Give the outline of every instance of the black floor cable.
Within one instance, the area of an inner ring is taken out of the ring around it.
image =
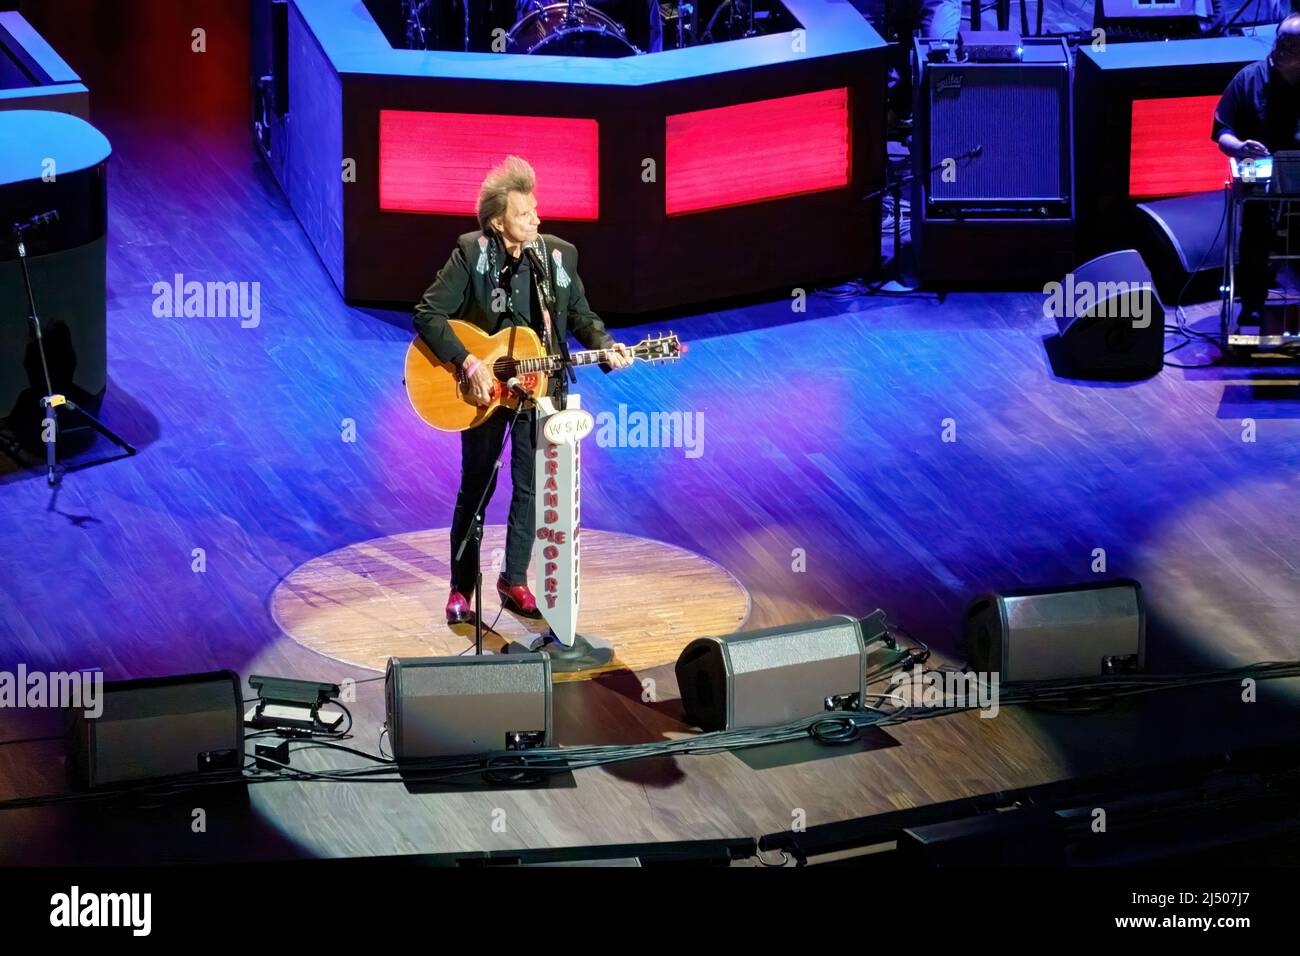
[[[537,783],[548,775],[648,758],[718,754],[765,744],[812,739],[832,746],[852,743],[867,729],[946,716],[981,707],[977,699],[955,697],[938,706],[913,706],[896,693],[869,694],[857,709],[826,712],[777,726],[711,732],[635,745],[589,745],[500,752],[402,763],[336,742],[337,734],[325,739],[288,737],[291,754],[320,749],[337,750],[369,761],[371,766],[318,769],[299,768],[263,755],[249,759],[251,764],[269,765],[274,769],[255,769],[251,765],[210,775],[5,801],[0,810],[115,799],[156,800],[202,787],[279,782],[396,783],[456,784],[486,779],[497,784]],[[1300,661],[1258,663],[1222,671],[1170,674],[1125,674],[1102,677],[1000,685],[997,689],[997,706],[1036,705],[1057,707],[1065,712],[1145,694],[1178,689],[1243,681],[1300,677]],[[868,674],[872,685],[929,657],[924,646],[901,649],[894,660]],[[963,679],[966,688],[981,688],[976,674],[954,669],[937,669],[922,673]]]
[[[1174,311],[1176,326],[1165,326],[1165,335],[1175,334],[1183,336],[1183,341],[1163,351],[1163,355],[1167,356],[1198,340],[1213,344],[1218,351],[1218,355],[1208,363],[1186,364],[1163,360],[1163,366],[1184,369],[1210,368],[1221,364],[1225,357],[1219,337],[1209,333],[1200,332],[1187,326],[1183,305],[1183,301],[1194,279],[1204,266],[1209,255],[1223,232],[1227,214],[1227,201],[1226,197],[1220,219],[1213,239],[1207,246],[1195,268],[1191,270],[1175,302]]]

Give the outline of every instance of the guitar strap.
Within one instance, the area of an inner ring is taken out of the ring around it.
[[[553,323],[555,340],[558,346],[557,350],[565,362],[565,370],[568,382],[576,384],[576,373],[570,364],[571,358],[567,343],[567,338],[559,330],[558,320]],[[539,238],[539,242],[541,246],[541,258],[546,270],[545,284],[546,300],[553,308],[556,303],[553,285],[551,281],[550,272],[553,257],[547,251],[544,241]],[[559,258],[560,254],[559,250],[554,250],[554,259],[560,274],[558,278],[561,285],[567,287],[569,283]]]
[[[577,380],[570,364],[570,354],[564,337],[560,335],[557,322],[552,317],[552,301],[547,293],[549,283],[545,278],[533,275],[533,296],[538,305],[538,313],[542,318],[543,326],[541,337],[548,354],[561,356],[565,364],[564,368],[567,375],[560,375],[556,382],[556,407],[562,409],[567,405],[568,382]]]

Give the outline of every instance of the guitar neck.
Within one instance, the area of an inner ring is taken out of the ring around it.
[[[531,359],[525,359],[518,362],[518,371],[525,374],[533,372],[554,373],[560,369],[562,359],[558,356],[549,355]],[[575,366],[593,365],[608,362],[614,350],[610,349],[579,351],[570,355],[571,364]]]

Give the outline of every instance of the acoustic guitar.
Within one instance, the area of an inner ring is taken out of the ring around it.
[[[490,335],[475,325],[459,320],[450,320],[449,325],[470,354],[481,360],[495,376],[490,405],[475,405],[454,363],[440,361],[418,335],[408,349],[405,362],[405,383],[409,399],[417,414],[428,424],[441,431],[458,432],[477,426],[501,408],[514,410],[519,400],[506,384],[514,377],[531,396],[546,395],[550,376],[561,372],[560,357],[548,355],[536,333],[526,326],[510,326]],[[674,333],[647,338],[630,349],[638,361],[655,362],[675,360],[686,350]],[[592,350],[571,353],[571,361],[574,366],[601,364],[609,361],[614,350]]]

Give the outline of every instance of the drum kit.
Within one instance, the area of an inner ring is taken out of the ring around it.
[[[644,53],[628,40],[625,29],[609,15],[587,4],[586,0],[568,0],[544,4],[539,0],[533,0],[530,10],[506,35],[506,51],[511,53],[603,57],[619,57]]]
[[[700,0],[510,0],[401,0],[406,48],[428,50],[489,50],[521,54],[599,57],[623,57],[701,43],[698,27]],[[752,5],[748,0],[725,0],[716,7],[703,40],[708,43],[714,23],[721,13],[749,15],[749,30],[737,35],[754,35]],[[513,22],[506,31],[502,25]]]

